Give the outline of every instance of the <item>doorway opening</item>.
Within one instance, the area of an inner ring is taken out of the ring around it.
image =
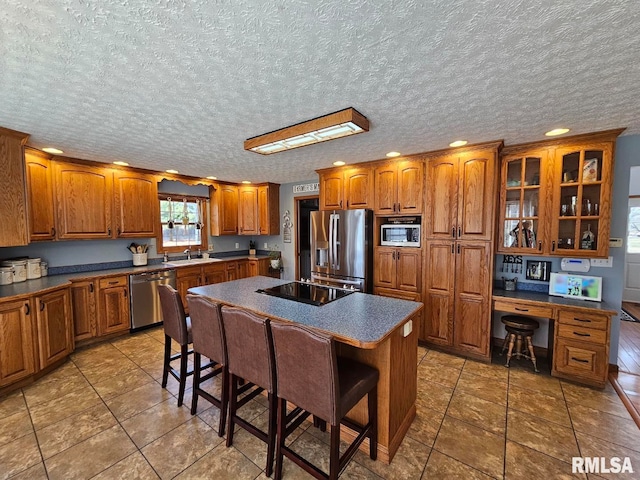
[[[311,275],[311,212],[319,210],[319,196],[309,196],[305,197],[295,197],[295,217],[296,243],[295,250],[296,258],[295,279],[299,280],[302,278],[308,279]]]

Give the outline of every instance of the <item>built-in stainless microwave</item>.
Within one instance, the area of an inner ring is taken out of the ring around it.
[[[385,246],[414,247],[420,247],[421,229],[421,225],[418,223],[390,223],[390,224],[381,224],[381,236],[380,245]]]

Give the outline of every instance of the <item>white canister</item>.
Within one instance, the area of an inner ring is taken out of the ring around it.
[[[14,270],[13,275],[13,283],[16,283],[26,281],[27,277],[27,267],[26,269],[27,261],[25,260],[10,260],[8,261],[3,261],[1,266],[5,266],[13,267]]]
[[[42,261],[40,264],[40,266],[41,276],[44,277],[48,275],[48,266],[47,262]]]
[[[13,272],[14,270],[12,266],[4,266],[0,267],[0,285],[8,285],[13,283]]]
[[[41,258],[33,258],[27,260],[27,279],[35,279],[41,277],[41,272],[40,268]]]

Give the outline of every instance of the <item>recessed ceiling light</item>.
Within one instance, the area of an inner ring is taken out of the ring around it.
[[[555,128],[557,129],[553,129],[545,133],[545,136],[556,136],[564,134],[569,132],[571,130],[567,128]]]
[[[337,166],[341,166],[345,165],[345,162],[343,161],[336,161],[332,163],[334,164],[333,165]]]
[[[115,161],[113,162],[115,165],[122,166],[129,166],[129,163],[122,161]]]
[[[173,169],[167,169],[166,171],[165,169],[166,173],[174,174],[178,174],[179,172],[177,170]]]
[[[450,147],[458,147],[466,145],[468,142],[464,140],[458,140],[449,144]]]
[[[215,176],[207,176],[206,178],[210,180],[217,180],[217,177]]]
[[[402,154],[399,152],[395,151],[391,151],[386,154],[386,156],[391,158],[400,156]]]
[[[247,180],[243,180],[242,183],[245,184],[251,184],[252,182]]]
[[[46,147],[42,149],[42,150],[48,153],[55,154],[60,154],[65,153],[61,150],[53,147]]]

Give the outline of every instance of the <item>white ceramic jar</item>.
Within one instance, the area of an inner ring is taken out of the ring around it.
[[[47,262],[42,261],[40,264],[40,266],[41,276],[44,277],[48,275],[48,266]]]
[[[0,267],[0,285],[9,285],[13,283],[13,272],[14,270],[12,266],[4,266]]]
[[[13,283],[17,283],[21,282],[26,281],[27,277],[27,267],[26,269],[27,261],[25,260],[11,260],[7,261],[3,261],[1,266],[5,266],[13,267],[14,270],[13,275]]]
[[[41,272],[40,268],[41,258],[31,258],[27,260],[27,279],[35,279],[41,277]]]

